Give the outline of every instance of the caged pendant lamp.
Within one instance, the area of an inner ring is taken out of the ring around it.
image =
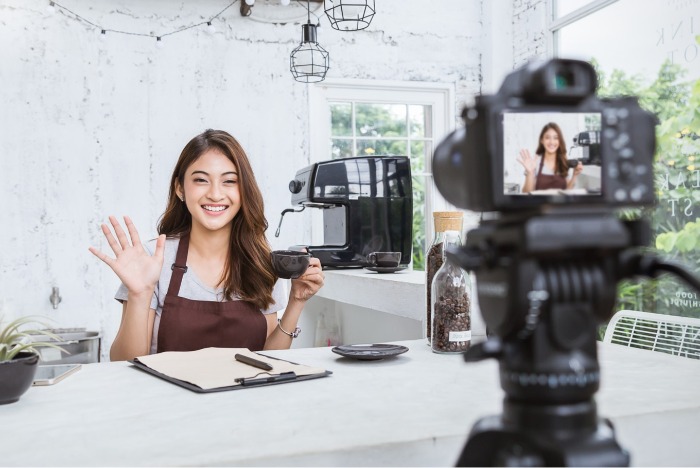
[[[364,29],[370,25],[375,13],[375,0],[324,0],[324,10],[330,21],[332,28],[343,31],[356,31]]]
[[[290,70],[293,76],[296,81],[309,83],[321,81],[325,79],[326,73],[329,68],[329,53],[317,43],[317,25],[311,24],[310,15],[309,0],[307,0],[307,24],[302,25],[302,39],[300,45],[293,50],[290,56]]]

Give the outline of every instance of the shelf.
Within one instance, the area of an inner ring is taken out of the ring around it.
[[[325,282],[317,296],[336,301],[363,307],[378,311],[416,320],[422,320],[425,307],[425,272],[404,270],[400,272],[388,274],[381,274],[362,269],[348,269],[346,270],[324,270]]]

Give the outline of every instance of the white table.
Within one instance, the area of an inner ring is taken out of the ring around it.
[[[458,355],[433,355],[422,340],[401,343],[411,348],[407,353],[389,360],[360,362],[339,357],[326,348],[294,349],[269,353],[300,363],[324,367],[335,372],[332,376],[310,381],[199,395],[140,371],[124,362],[85,365],[80,371],[54,386],[31,388],[17,403],[0,406],[0,465],[15,466],[259,465],[336,466],[442,466],[453,465],[474,422],[481,416],[500,413],[503,394],[499,385],[495,360],[466,365]],[[684,466],[700,464],[700,362],[612,345],[601,345],[602,389],[597,395],[600,414],[614,420],[619,442],[632,453],[632,465]]]

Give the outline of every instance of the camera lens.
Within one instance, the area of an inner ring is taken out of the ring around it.
[[[436,148],[434,154],[432,165],[433,178],[436,186],[445,199],[449,202],[458,207],[466,207],[469,201],[466,185],[464,179],[466,170],[465,165],[465,157],[463,150],[466,134],[465,128],[461,128],[448,135]]]

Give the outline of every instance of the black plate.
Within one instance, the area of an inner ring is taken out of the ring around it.
[[[400,345],[384,344],[364,344],[362,345],[345,345],[333,347],[332,350],[335,353],[349,358],[361,360],[378,360],[408,352],[408,348]]]
[[[407,266],[387,267],[379,267],[367,266],[369,267],[365,267],[365,269],[375,272],[380,273],[393,273],[404,270],[408,267]]]

